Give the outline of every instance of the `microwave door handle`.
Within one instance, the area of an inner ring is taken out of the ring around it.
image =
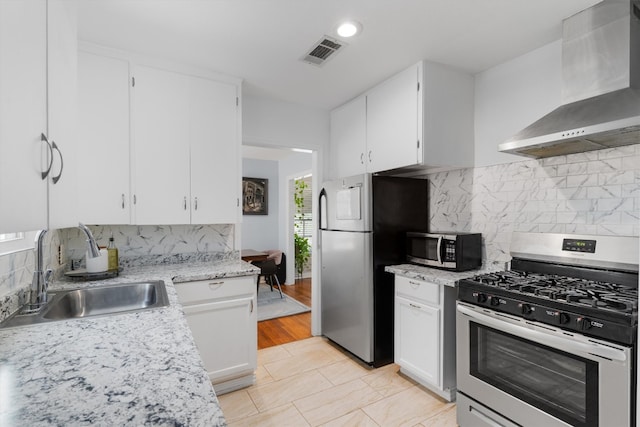
[[[328,203],[326,190],[323,187],[320,192],[318,198],[318,221],[319,229],[321,230],[325,230],[328,228],[324,227],[323,228],[322,217],[323,217],[322,212],[322,200],[324,196],[325,202],[325,210],[327,207],[327,201]]]
[[[436,253],[437,251],[437,260],[439,264],[443,264],[441,251],[443,238],[441,235],[438,239]]]

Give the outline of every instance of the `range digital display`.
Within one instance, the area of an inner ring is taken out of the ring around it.
[[[595,253],[596,244],[596,240],[591,240],[569,239],[563,239],[563,245],[562,250],[567,251],[576,252]]]

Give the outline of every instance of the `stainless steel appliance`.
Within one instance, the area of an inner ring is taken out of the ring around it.
[[[407,230],[426,230],[428,221],[427,210],[428,181],[421,179],[402,178],[364,174],[324,183],[319,198],[319,218],[321,258],[321,305],[322,334],[374,367],[393,362],[394,304],[393,275],[384,271],[384,266],[405,262],[405,234]]]
[[[562,56],[562,105],[521,131],[506,142],[499,145],[498,150],[536,158],[554,156],[635,144],[640,136],[640,50],[640,0],[605,0],[563,21]]]
[[[514,233],[511,245],[511,270],[475,276],[458,282],[457,333],[458,424],[462,427],[494,426],[582,426],[619,427],[635,425],[635,375],[638,293],[638,239],[631,237]]]
[[[440,233],[407,232],[406,239],[407,261],[418,264],[454,271],[463,271],[475,269],[481,267],[482,250],[481,233],[458,233],[454,232]]]

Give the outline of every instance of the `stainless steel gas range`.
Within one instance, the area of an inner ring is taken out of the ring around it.
[[[457,324],[457,417],[460,427],[501,426],[544,426],[625,427],[635,425],[637,324],[638,316],[638,238],[633,237],[514,233],[511,244],[511,270],[476,276],[458,281]]]

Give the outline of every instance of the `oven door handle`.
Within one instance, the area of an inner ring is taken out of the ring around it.
[[[519,337],[542,344],[574,354],[590,354],[612,360],[623,362],[627,362],[627,356],[625,352],[611,347],[606,347],[593,342],[589,344],[555,336],[541,331],[534,330],[480,313],[461,304],[457,304],[457,308],[458,312],[478,321],[483,324],[494,328],[501,331],[507,332]]]

